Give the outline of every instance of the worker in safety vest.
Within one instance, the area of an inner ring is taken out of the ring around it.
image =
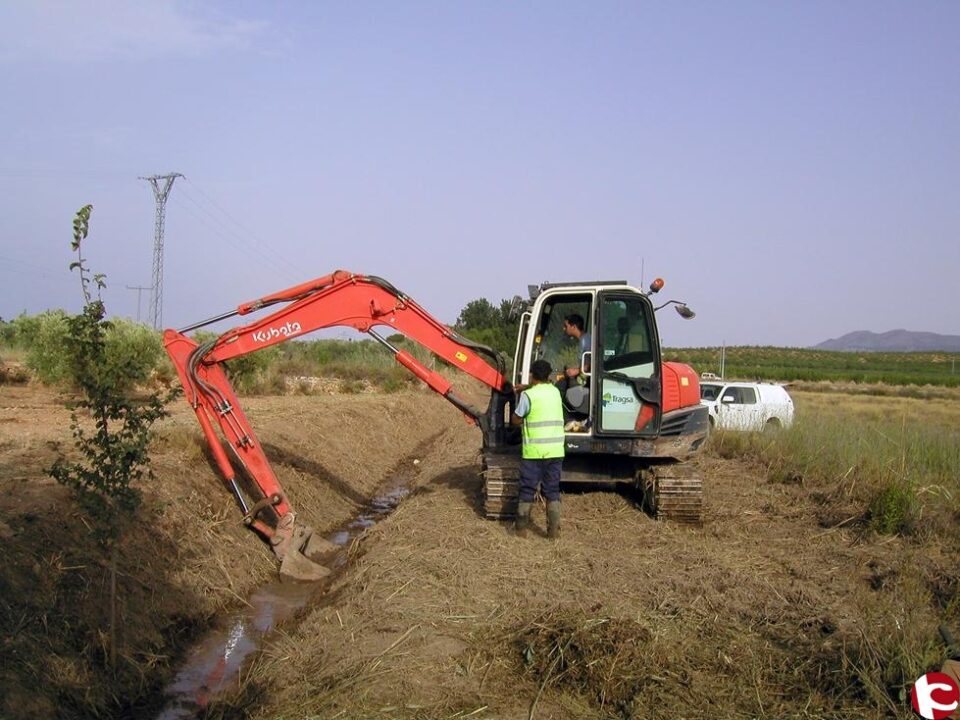
[[[559,538],[561,509],[560,494],[560,484],[565,445],[563,406],[559,390],[551,383],[551,366],[546,360],[538,360],[531,364],[532,384],[521,392],[512,419],[513,424],[523,426],[522,459],[520,465],[520,478],[519,501],[515,524],[516,535],[524,536],[529,525],[532,503],[537,490],[541,487],[547,503],[548,537]]]

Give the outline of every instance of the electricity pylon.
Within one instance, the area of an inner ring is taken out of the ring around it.
[[[179,173],[170,173],[162,176],[158,175],[138,178],[150,182],[154,192],[156,204],[155,237],[153,259],[152,287],[149,313],[153,327],[158,330],[162,328],[162,303],[163,253],[165,213],[165,205],[174,181],[178,177],[184,177]]]

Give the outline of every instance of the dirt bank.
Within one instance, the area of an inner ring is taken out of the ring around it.
[[[505,525],[484,520],[478,503],[477,434],[456,411],[429,393],[247,399],[245,406],[303,519],[326,531],[348,519],[394,469],[419,461],[410,476],[417,490],[352,548],[353,561],[325,598],[269,645],[244,678],[237,694],[215,704],[212,717],[469,717],[525,718],[638,717],[891,717],[905,714],[905,703],[886,692],[920,663],[937,659],[936,623],[957,593],[957,549],[938,540],[877,539],[834,520],[809,486],[768,483],[761,470],[731,459],[704,458],[707,518],[700,530],[659,524],[637,510],[631,497],[608,492],[566,493],[562,538],[551,543],[538,532],[523,541],[510,536]],[[237,514],[203,455],[192,415],[180,404],[158,432],[154,483],[147,489],[139,530],[124,549],[122,669],[115,684],[104,669],[104,570],[68,497],[42,473],[67,435],[68,415],[47,390],[0,388],[0,525],[8,552],[0,576],[0,683],[5,717],[126,715],[172,673],[179,653],[220,609],[236,604],[276,569],[268,550],[237,523]],[[543,531],[543,509],[534,518]]]
[[[239,524],[239,515],[203,451],[195,418],[182,399],[171,406],[174,415],[159,424],[153,450],[155,481],[144,485],[144,500],[134,531],[128,534],[120,562],[119,664],[116,678],[105,668],[108,653],[107,568],[69,494],[45,474],[60,450],[70,449],[69,414],[59,393],[37,386],[0,386],[0,531],[5,549],[0,581],[0,718],[97,717],[128,714],[170,676],[183,649],[224,608],[240,604],[253,588],[275,576],[275,561],[267,548]],[[461,422],[461,415],[427,391],[382,396],[366,395],[246,398],[245,406],[280,478],[304,520],[323,533],[351,518],[393,468],[444,425]]]

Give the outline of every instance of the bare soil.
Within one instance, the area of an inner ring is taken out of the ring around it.
[[[658,523],[640,511],[630,493],[570,490],[564,494],[562,538],[546,539],[543,507],[535,509],[535,531],[523,540],[482,516],[478,470],[479,433],[445,402],[427,392],[247,398],[244,406],[301,518],[323,533],[352,517],[387,478],[403,472],[415,489],[392,515],[368,531],[350,550],[352,562],[323,597],[273,639],[229,694],[210,707],[209,717],[599,718],[766,717],[907,717],[909,700],[892,695],[889,688],[911,683],[912,666],[891,661],[926,646],[932,667],[938,656],[936,625],[957,595],[957,548],[937,539],[871,538],[808,486],[768,482],[761,468],[707,454],[701,461],[708,513],[701,529]],[[154,480],[143,487],[145,500],[121,556],[119,663],[116,675],[107,670],[106,566],[70,496],[44,474],[58,452],[69,448],[69,414],[57,392],[32,386],[0,386],[0,532],[6,551],[0,570],[0,718],[149,717],[146,704],[172,675],[187,645],[224,609],[238,605],[258,585],[275,577],[276,564],[265,545],[240,525],[238,513],[201,447],[199,428],[182,399],[159,428],[154,446]]]

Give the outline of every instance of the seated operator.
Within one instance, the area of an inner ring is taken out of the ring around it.
[[[589,372],[590,368],[589,355],[585,359],[583,354],[591,352],[591,334],[585,330],[585,323],[582,316],[574,313],[569,315],[565,318],[562,326],[564,333],[578,341],[578,363],[575,375],[580,373],[579,362],[583,362],[585,371]]]

